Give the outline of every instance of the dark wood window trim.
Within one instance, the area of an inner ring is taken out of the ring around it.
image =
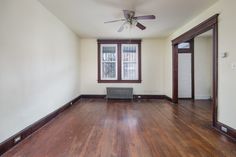
[[[218,18],[219,14],[216,14],[198,25],[180,36],[173,40],[172,41],[172,45],[173,69],[173,75],[172,94],[172,100],[174,103],[178,103],[178,44],[194,39],[197,36],[201,34],[210,30],[213,30],[213,87],[212,110],[213,108],[212,115],[212,122],[214,127],[216,127],[218,122],[217,119],[218,98]]]
[[[141,40],[105,40],[99,39],[97,40],[98,48],[98,67],[98,76],[97,74],[98,79],[98,83],[140,83],[142,82],[141,77]],[[117,44],[118,52],[118,61],[117,59],[118,69],[117,67],[118,73],[117,71],[118,77],[117,75],[118,79],[116,80],[101,80],[101,62],[100,57],[101,51],[100,53],[101,44]],[[124,44],[138,44],[138,80],[122,80],[121,77],[121,70],[122,72],[121,65],[121,45]]]

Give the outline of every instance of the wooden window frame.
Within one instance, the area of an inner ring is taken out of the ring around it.
[[[102,76],[100,76],[102,80],[117,80],[118,78],[118,45],[116,44],[102,44],[100,49],[102,49],[104,47],[115,47],[115,54],[116,58],[115,63],[115,72],[116,70],[115,76],[117,77],[113,78],[102,78]],[[100,60],[100,64],[103,64],[105,62],[103,61],[102,61],[101,57]],[[110,61],[109,61],[107,62],[112,62]]]
[[[98,83],[140,83],[142,82],[141,77],[141,40],[105,40],[99,39],[97,40],[98,50],[98,58],[97,56],[98,62],[98,71],[97,75],[98,79]],[[117,72],[118,76],[117,80],[102,80],[101,77],[101,45],[103,44],[117,44],[118,50],[117,48],[118,53],[117,57],[117,67],[118,65]],[[122,44],[137,44],[138,46],[138,79],[136,80],[122,80],[122,64],[121,57],[122,53],[121,51]]]

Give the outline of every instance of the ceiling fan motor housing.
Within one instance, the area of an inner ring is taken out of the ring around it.
[[[122,32],[124,28],[125,25],[129,24],[131,26],[135,25],[137,27],[142,30],[146,29],[146,27],[137,21],[140,20],[148,20],[155,19],[155,16],[153,15],[137,16],[135,16],[135,11],[127,10],[123,10],[124,16],[125,18],[124,19],[116,20],[106,22],[104,23],[109,23],[121,21],[125,21],[118,30],[118,32]]]

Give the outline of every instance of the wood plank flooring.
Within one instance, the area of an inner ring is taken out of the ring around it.
[[[17,145],[12,149],[3,155],[3,157],[236,157],[236,143],[218,132],[211,127],[211,106],[209,101],[197,101],[193,102],[189,100],[181,100],[178,105],[169,102],[164,100],[143,100],[130,102],[122,101],[108,101],[101,99],[82,99],[82,100],[61,114],[32,135]]]

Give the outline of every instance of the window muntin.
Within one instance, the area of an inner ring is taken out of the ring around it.
[[[101,56],[100,60],[101,64],[101,79],[104,80],[117,80],[118,77],[117,72],[117,45],[115,44],[102,44],[101,47],[101,51],[100,49],[101,55],[99,56]]]

